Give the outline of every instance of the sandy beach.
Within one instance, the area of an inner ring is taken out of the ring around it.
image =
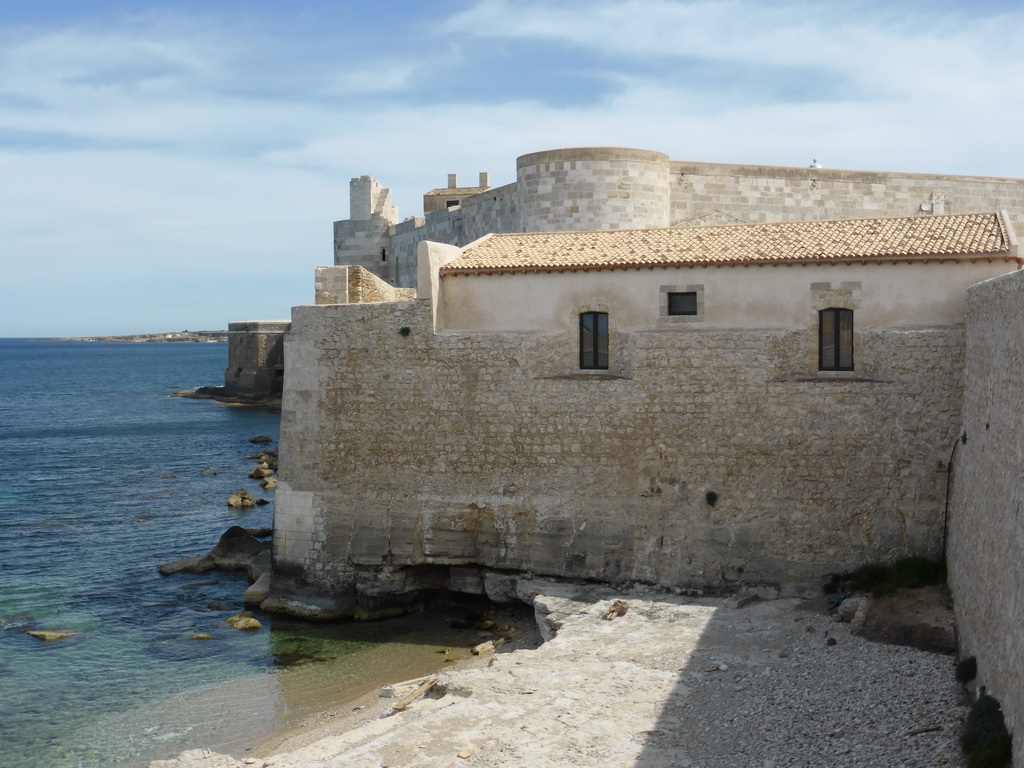
[[[618,593],[609,589],[537,582],[524,583],[521,590],[533,596],[541,632],[550,639],[537,649],[502,650],[444,674],[433,690],[401,712],[390,712],[396,700],[372,691],[345,706],[309,718],[290,734],[280,734],[243,754],[227,755],[193,749],[175,760],[151,762],[151,768],[234,768],[250,765],[290,768],[322,766],[621,766],[713,768],[731,766],[963,766],[956,738],[967,708],[949,656],[865,641],[822,611],[822,602],[781,599],[731,608],[725,599],[646,593]],[[608,618],[618,599],[626,612]]]

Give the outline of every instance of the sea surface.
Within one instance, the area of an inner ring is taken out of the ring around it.
[[[248,582],[243,574],[157,575],[158,564],[208,552],[228,526],[271,527],[274,497],[247,476],[259,447],[248,442],[256,435],[278,438],[279,414],[169,396],[176,391],[221,383],[227,356],[226,344],[114,344],[0,339],[0,367],[5,377],[0,396],[0,763],[7,768],[91,768],[140,765],[199,746],[239,752],[257,739],[387,679],[404,679],[437,662],[437,645],[471,644],[472,639],[415,621],[315,625],[257,614],[265,629],[252,633],[229,629],[223,620],[243,609],[241,599]],[[242,486],[271,504],[238,512],[225,504],[229,495]],[[71,628],[81,635],[47,643],[26,634],[29,629]],[[190,639],[201,632],[212,635],[212,640]]]

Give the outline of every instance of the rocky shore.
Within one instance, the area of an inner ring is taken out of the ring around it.
[[[954,678],[952,656],[866,640],[826,612],[824,601],[777,600],[761,602],[643,592],[621,593],[602,587],[559,584],[538,580],[520,582],[521,597],[534,605],[540,630],[548,641],[535,650],[483,651],[486,665],[442,675],[432,688],[399,712],[393,709],[400,691],[388,691],[352,711],[236,758],[196,748],[175,760],[153,762],[149,768],[236,768],[249,765],[283,768],[413,766],[688,766],[695,768],[810,766],[963,766],[956,739],[967,711],[964,693]]]

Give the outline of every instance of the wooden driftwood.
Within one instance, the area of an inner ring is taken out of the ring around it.
[[[436,685],[439,681],[439,677],[432,677],[425,682],[404,698],[393,706],[393,711],[402,711],[415,701],[426,693]]]

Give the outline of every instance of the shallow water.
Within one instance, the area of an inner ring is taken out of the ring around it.
[[[246,744],[311,708],[346,699],[368,685],[423,667],[439,645],[472,643],[472,632],[446,636],[445,622],[404,621],[357,625],[312,625],[259,615],[266,627],[255,634],[230,630],[222,620],[241,609],[245,577],[221,573],[159,577],[158,564],[208,551],[228,526],[270,527],[274,504],[241,513],[226,507],[226,497],[239,488],[274,499],[246,476],[254,462],[245,458],[259,450],[248,439],[261,434],[277,439],[279,415],[265,411],[224,407],[211,402],[169,397],[170,392],[221,382],[227,355],[225,344],[107,344],[0,340],[0,366],[8,374],[0,401],[0,457],[6,468],[0,490],[0,739],[6,768],[86,768],[139,764],[192,747]],[[45,643],[25,633],[36,628],[72,628],[82,635]],[[213,640],[190,640],[196,633],[209,633]]]

